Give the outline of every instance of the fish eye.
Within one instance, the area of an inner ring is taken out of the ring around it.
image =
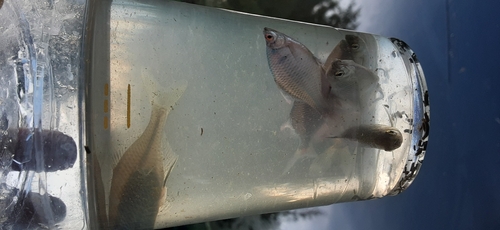
[[[273,40],[274,36],[272,34],[268,34],[264,37],[266,37],[266,40],[271,40],[269,41]]]
[[[342,77],[344,75],[344,71],[340,70],[334,73],[336,74],[333,74],[337,77]]]
[[[394,130],[389,130],[385,132],[390,135],[394,135],[395,137],[396,133]]]

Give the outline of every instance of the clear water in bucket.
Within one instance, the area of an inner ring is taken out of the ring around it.
[[[407,187],[415,176],[424,154],[427,135],[428,113],[425,81],[417,60],[412,51],[401,41],[380,36],[217,9],[167,1],[114,1],[110,4],[99,5],[95,18],[91,84],[88,96],[88,114],[91,118],[89,144],[101,171],[91,176],[95,185],[98,215],[116,216],[109,201],[114,197],[120,203],[126,198],[113,192],[113,180],[130,180],[118,176],[119,171],[113,170],[140,139],[156,114],[154,104],[167,94],[173,97],[162,105],[167,114],[164,126],[155,128],[153,137],[159,136],[159,164],[167,177],[165,181],[166,190],[159,197],[157,217],[153,219],[157,228],[262,213],[343,202],[371,199],[399,193]],[[338,44],[349,35],[355,35],[365,42],[361,65],[373,72],[378,78],[374,93],[366,97],[358,117],[350,125],[382,125],[399,130],[403,142],[396,150],[387,151],[344,138],[336,138],[344,131],[335,130],[317,143],[312,143],[315,154],[292,161],[301,141],[300,135],[285,123],[289,120],[292,106],[283,96],[273,78],[266,55],[266,43],[263,32],[266,26],[287,35],[305,46],[323,63]],[[133,193],[139,199],[147,199],[139,193]],[[149,174],[142,168],[136,172]]]

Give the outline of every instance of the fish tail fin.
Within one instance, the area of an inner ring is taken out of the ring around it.
[[[187,81],[183,80],[184,81],[175,81],[169,82],[169,85],[165,86],[160,85],[153,77],[148,77],[143,75],[142,77],[143,85],[144,89],[151,92],[151,102],[154,108],[162,108],[168,111],[167,113],[174,108],[173,107],[186,90],[187,86]]]
[[[305,148],[301,148],[301,147],[296,150],[292,158],[288,161],[282,174],[282,176],[288,173],[290,170],[299,160],[307,158],[315,158],[317,157],[317,153],[316,152],[312,146],[309,146]]]
[[[143,75],[142,78],[144,88],[151,91],[151,101],[153,108],[153,113],[157,111],[166,110],[165,116],[167,116],[170,111],[174,109],[174,107],[187,88],[187,81],[184,80],[180,81],[176,81],[172,80],[167,86],[160,85],[153,77],[148,77]],[[178,157],[171,148],[168,142],[162,142],[163,155],[164,159],[164,169],[166,170],[166,174],[162,184],[165,184],[169,174],[176,162]]]

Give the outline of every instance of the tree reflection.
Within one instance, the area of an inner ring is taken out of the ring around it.
[[[267,230],[278,229],[282,221],[295,221],[311,219],[324,214],[318,209],[314,208],[312,209],[296,210],[279,212],[277,213],[262,214],[257,216],[242,217],[238,218],[223,220],[211,222],[209,225],[211,230],[232,230],[236,229],[241,230],[252,229]]]
[[[333,26],[334,27],[348,29],[356,29],[358,25],[357,20],[361,9],[352,2],[345,8],[341,6],[339,0],[255,0],[251,1],[245,0],[177,0],[184,2],[196,4],[223,8],[250,13],[293,20],[313,23]]]
[[[286,222],[312,219],[325,214],[317,208],[308,208],[306,209],[296,210],[265,214],[235,218],[210,222],[169,228],[171,230],[270,230],[279,229],[282,221],[286,221]]]

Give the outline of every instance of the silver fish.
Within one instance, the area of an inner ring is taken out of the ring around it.
[[[162,148],[163,131],[168,115],[175,103],[181,96],[187,86],[178,87],[175,91],[157,97],[164,102],[153,104],[150,120],[146,128],[142,134],[125,152],[114,169],[113,174],[110,194],[109,213],[109,223],[111,228],[118,229],[153,229],[162,198],[166,193],[165,183],[176,161],[177,158],[166,142],[167,148]],[[163,158],[167,158],[167,163],[165,167]]]
[[[331,93],[335,95],[336,98],[342,101],[347,101],[362,106],[375,92],[379,87],[379,77],[372,71],[365,67],[350,60],[342,60],[336,59],[331,65],[327,73],[327,78],[331,86]]]
[[[266,50],[269,67],[274,77],[275,82],[284,94],[295,100],[303,101],[321,113],[327,113],[331,108],[328,102],[330,87],[325,75],[325,72],[320,61],[303,45],[299,42],[278,31],[265,27],[263,32],[267,47]]]
[[[363,39],[358,36],[354,35],[346,35],[344,39],[340,41],[337,45],[332,51],[325,62],[324,66],[327,73],[331,67],[332,63],[338,59],[345,60],[352,60],[357,63],[364,66],[365,58],[367,54],[367,44]]]
[[[340,135],[332,138],[345,138],[351,140],[356,141],[364,146],[380,149],[387,151],[392,151],[400,147],[403,141],[402,133],[396,128],[389,126],[378,124],[371,124],[369,125],[361,125],[352,127],[346,130]]]

